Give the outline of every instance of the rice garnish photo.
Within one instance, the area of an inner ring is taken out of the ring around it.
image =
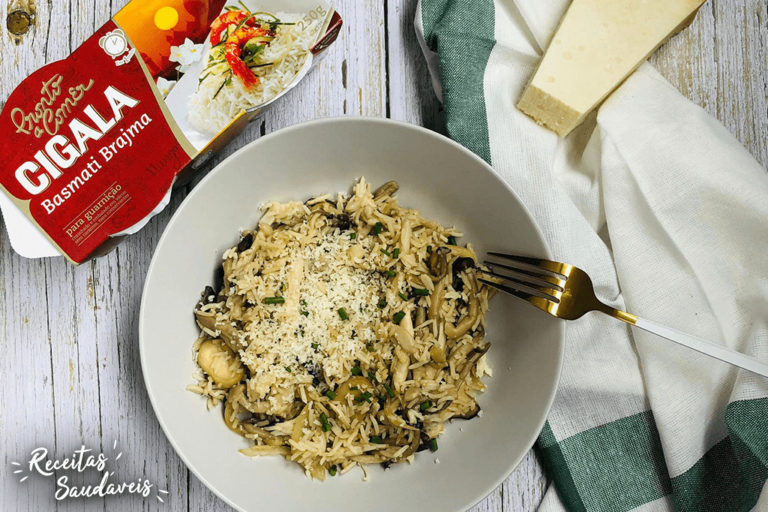
[[[272,13],[260,11],[252,11],[241,4],[240,8],[229,6],[212,24],[196,92],[190,97],[188,109],[188,120],[195,129],[205,133],[217,133],[223,129],[242,111],[259,106],[275,98],[291,84],[304,66],[321,28],[322,21],[317,19],[306,22],[300,21],[304,15],[297,13]]]

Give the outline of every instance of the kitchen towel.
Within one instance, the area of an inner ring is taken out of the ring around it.
[[[555,259],[581,267],[592,277],[598,295],[614,307],[720,343],[768,362],[768,173],[716,120],[681,95],[647,63],[634,73],[585,124],[562,140],[521,113],[514,107],[568,4],[568,0],[420,0],[416,24],[439,96],[443,101],[449,135],[488,161],[530,210],[545,235]],[[706,510],[717,511],[768,510],[768,491],[760,498],[768,473],[768,380],[712,359],[594,312],[567,325],[565,362],[556,399],[536,446],[554,485],[545,496],[539,511]]]

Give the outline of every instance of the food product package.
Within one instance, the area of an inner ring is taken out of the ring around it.
[[[63,255],[75,265],[108,252],[124,237],[135,233],[169,204],[172,186],[180,174],[194,171],[259,115],[299,83],[313,67],[321,53],[335,41],[342,26],[341,16],[324,0],[133,0],[66,59],[48,64],[30,75],[13,91],[0,114],[0,146],[7,157],[0,167],[0,204],[12,247],[21,255],[30,258]]]

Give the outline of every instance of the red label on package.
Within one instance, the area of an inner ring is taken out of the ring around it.
[[[142,64],[141,57],[120,28],[111,20],[68,58],[45,66],[28,77],[10,96],[0,116],[0,139],[5,157],[0,173],[0,183],[14,200],[73,262],[82,262],[109,237],[132,226],[148,215],[160,202],[171,186],[174,176],[190,162],[194,153],[163,108],[164,104]]]

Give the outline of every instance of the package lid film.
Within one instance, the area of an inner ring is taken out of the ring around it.
[[[193,169],[237,134],[246,124],[300,81],[314,64],[315,57],[335,41],[343,21],[325,0],[247,0],[241,4],[222,0],[133,0],[67,58],[47,65],[30,75],[13,91],[0,114],[0,146],[5,157],[0,167],[0,205],[13,248],[24,257],[65,256],[75,264],[108,251],[121,237],[138,231],[149,219],[167,206],[172,186],[178,174],[186,168]],[[212,134],[199,132],[188,121],[189,102],[208,63],[203,57],[188,65],[166,99],[156,84],[178,77],[177,63],[170,60],[172,47],[190,48],[202,57],[212,52],[209,38],[210,26],[222,13],[245,6],[252,12],[293,13],[291,30],[307,30],[312,43],[296,75],[274,98],[250,108],[239,110],[222,130]]]

